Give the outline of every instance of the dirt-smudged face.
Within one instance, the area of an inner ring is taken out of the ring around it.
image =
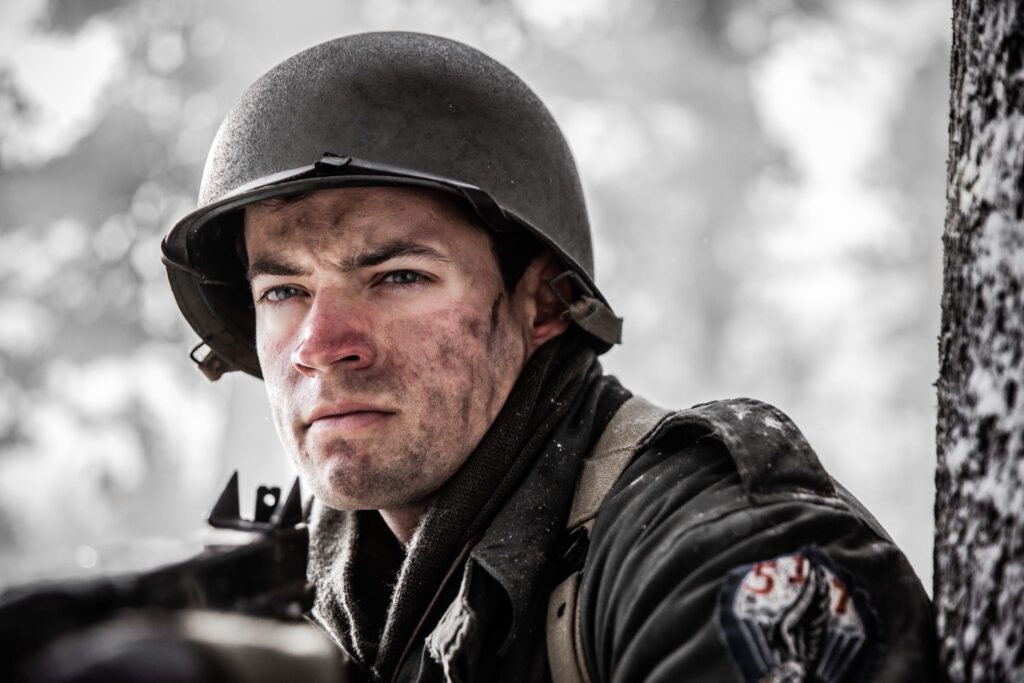
[[[302,475],[322,502],[337,509],[386,509],[414,505],[428,498],[463,464],[499,412],[531,350],[529,329],[531,309],[519,291],[506,294],[487,234],[467,220],[450,199],[426,190],[378,187],[323,190],[283,205],[259,205],[246,209],[245,238],[256,317],[258,353],[278,433]]]

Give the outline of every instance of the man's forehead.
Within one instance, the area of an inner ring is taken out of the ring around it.
[[[444,229],[438,225],[382,224],[367,222],[341,225],[296,224],[287,229],[262,229],[258,227],[246,233],[246,248],[250,261],[265,258],[286,257],[290,254],[308,253],[326,256],[349,269],[364,265],[375,265],[395,256],[422,255],[443,255],[450,250],[452,243]]]
[[[441,237],[445,231],[453,228],[476,227],[458,201],[439,192],[421,188],[384,186],[380,187],[337,188],[314,191],[297,196],[277,197],[246,207],[244,223],[247,246],[256,241],[289,241],[320,238],[350,242],[357,246],[393,239],[399,235],[419,239],[428,239],[433,236]]]
[[[302,263],[311,258],[329,262],[333,268],[346,271],[375,266],[395,258],[417,258],[436,262],[463,261],[477,262],[491,255],[491,244],[482,227],[457,200],[439,192],[417,188],[377,187],[322,190],[297,197],[277,199],[247,208],[244,237],[249,279],[265,274],[288,275],[308,271]]]
[[[424,213],[441,216],[464,217],[465,212],[460,201],[455,196],[439,190],[407,186],[372,186],[359,187],[331,188],[269,198],[246,207],[246,220],[267,220],[279,222],[293,220],[341,221],[355,217],[364,216],[402,214],[419,215]]]

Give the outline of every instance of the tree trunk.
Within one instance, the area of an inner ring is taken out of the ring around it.
[[[938,397],[935,565],[935,599],[941,663],[953,681],[1024,680],[1024,411],[1022,389],[1024,377],[1024,161],[1024,5],[1018,1],[954,0],[949,160]]]

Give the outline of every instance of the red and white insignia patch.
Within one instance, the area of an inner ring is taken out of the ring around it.
[[[719,606],[720,620],[726,640],[747,681],[761,683],[815,681],[838,683],[855,670],[862,668],[874,640],[870,609],[859,595],[855,595],[849,578],[836,569],[820,550],[808,548],[796,553],[738,568],[729,574],[721,593]]]

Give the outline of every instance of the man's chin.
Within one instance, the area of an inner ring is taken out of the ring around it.
[[[389,509],[415,505],[432,496],[447,478],[445,473],[429,467],[432,459],[430,455],[423,455],[420,449],[397,446],[391,443],[363,442],[357,439],[334,439],[327,441],[305,440],[299,457],[295,461],[298,469],[315,496],[325,505],[338,510]]]
[[[313,472],[304,472],[303,477],[318,500],[331,508],[348,511],[373,509],[378,510],[397,508],[415,505],[433,493],[432,487],[423,487],[424,479],[414,474],[397,474],[392,472],[353,467],[351,462],[336,458],[330,458]],[[413,482],[419,483],[420,487],[409,486]]]
[[[391,495],[382,496],[379,492],[365,492],[339,491],[335,488],[328,486],[321,490],[313,489],[314,496],[324,505],[333,509],[342,511],[379,510],[383,511],[422,506],[424,500],[430,498],[427,496],[418,496],[414,495],[409,497],[396,496],[392,491]]]

